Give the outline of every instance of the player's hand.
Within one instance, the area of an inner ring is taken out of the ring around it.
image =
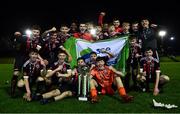
[[[59,72],[56,72],[56,73],[57,78],[60,74]]]
[[[50,30],[52,31],[56,31],[56,28],[54,27]]]
[[[158,27],[157,26],[156,24],[151,24],[150,26],[154,28]]]
[[[40,60],[40,64],[44,67],[46,67],[46,65],[44,61],[45,60]]]
[[[146,80],[145,76],[142,76],[140,80],[143,82]]]
[[[47,59],[43,60],[45,65],[48,65],[50,63],[46,60]]]
[[[136,54],[135,57],[136,58],[140,57],[140,55],[138,54]]]
[[[155,96],[157,96],[159,93],[159,89],[157,88],[155,88],[153,94]]]
[[[135,46],[140,47],[141,47],[139,43],[138,45],[136,42]]]
[[[105,12],[101,12],[100,15],[105,16],[107,14]]]
[[[145,77],[146,76],[146,72],[142,72],[141,75]]]
[[[106,31],[104,34],[105,36],[109,36],[109,35]]]
[[[78,73],[77,70],[78,69],[74,69],[73,71],[72,69],[72,75],[76,75]]]
[[[62,70],[63,66],[61,65],[60,64],[56,70],[57,71],[58,71]]]
[[[60,48],[60,49],[64,51],[66,50],[62,45],[58,47]]]
[[[41,47],[40,45],[37,45],[36,48],[38,51],[42,48]]]
[[[95,66],[96,65],[92,64],[90,70],[92,70]]]
[[[15,32],[14,35],[16,36],[20,36],[23,35],[19,32]]]
[[[27,101],[31,101],[32,99],[31,98],[31,94],[32,93],[28,92],[23,96],[23,99]]]

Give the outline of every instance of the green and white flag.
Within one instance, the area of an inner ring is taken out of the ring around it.
[[[77,65],[77,58],[82,56],[87,60],[89,59],[89,55],[92,51],[96,52],[98,56],[108,56],[104,53],[101,53],[101,50],[104,49],[109,52],[113,54],[114,56],[114,57],[109,59],[108,63],[109,65],[113,65],[117,70],[121,70],[124,72],[125,72],[126,64],[126,60],[128,59],[129,53],[129,49],[128,36],[121,36],[123,37],[119,37],[111,39],[103,40],[95,42],[92,42],[94,43],[81,39],[77,39],[72,37],[67,40],[64,45],[67,50],[69,51],[73,58],[72,62],[71,63],[71,67],[75,67],[73,66]]]

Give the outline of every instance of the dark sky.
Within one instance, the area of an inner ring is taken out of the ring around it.
[[[179,23],[179,5],[177,4],[177,0],[119,0],[86,0],[82,1],[74,0],[64,0],[62,3],[62,0],[47,0],[49,1],[27,0],[22,2],[18,1],[13,1],[6,0],[5,3],[1,3],[0,8],[0,15],[1,19],[0,23],[1,27],[1,37],[12,34],[17,30],[21,30],[33,24],[39,24],[43,30],[51,28],[53,25],[59,28],[62,23],[69,24],[74,20],[78,20],[79,22],[83,21],[87,22],[88,21],[92,21],[97,23],[98,14],[102,11],[105,11],[107,14],[104,21],[111,22],[114,17],[118,18],[122,21],[120,22],[127,21],[139,20],[144,17],[147,17],[154,23],[165,26],[170,36],[172,35],[176,37],[176,46],[180,40],[178,39],[179,33],[178,34]],[[160,2],[162,3],[160,6]]]

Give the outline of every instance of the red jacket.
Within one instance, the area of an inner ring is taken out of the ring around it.
[[[123,31],[121,27],[115,27],[115,32],[117,32],[122,33]]]
[[[72,35],[76,38],[80,38],[85,40],[92,41],[93,39],[92,35],[88,33],[75,33]]]
[[[99,15],[98,24],[98,25],[102,27],[103,25],[103,18],[104,16],[103,15]]]

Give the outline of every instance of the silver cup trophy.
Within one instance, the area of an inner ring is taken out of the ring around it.
[[[87,101],[88,100],[89,88],[90,83],[89,85],[90,80],[89,71],[89,67],[87,66],[83,66],[79,68],[78,69],[79,73],[78,78],[78,97],[79,95],[78,100],[83,101]]]

